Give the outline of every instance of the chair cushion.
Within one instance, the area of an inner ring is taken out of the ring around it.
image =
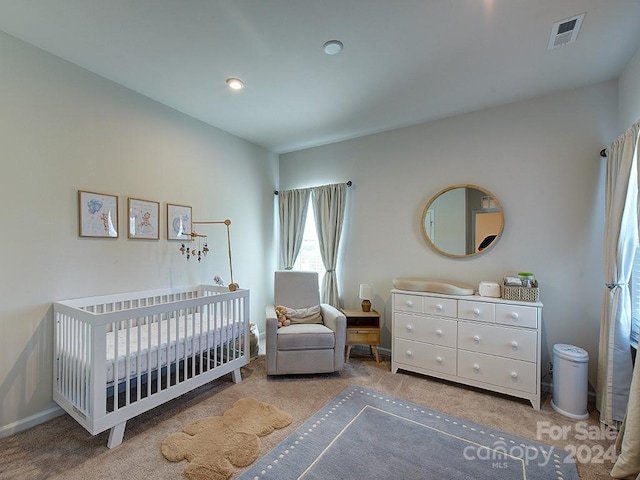
[[[321,324],[294,324],[277,329],[277,350],[302,350],[325,349],[333,349],[335,345],[335,339],[334,332],[327,327]]]
[[[313,306],[304,308],[291,308],[287,307],[286,316],[291,320],[291,324],[323,324],[321,313],[321,309],[320,305]]]
[[[320,304],[320,298],[317,272],[299,271],[288,270],[286,271],[276,271],[274,275],[274,304],[297,308]]]

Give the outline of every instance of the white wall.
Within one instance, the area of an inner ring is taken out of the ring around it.
[[[200,264],[183,260],[178,251],[179,243],[166,241],[166,202],[193,206],[193,220],[232,220],[231,231],[235,279],[243,288],[251,288],[253,319],[264,324],[263,313],[274,264],[273,191],[278,183],[277,156],[238,138],[197,121],[0,32],[0,150],[2,170],[0,181],[2,232],[0,244],[0,435],[42,418],[52,406],[52,302],[56,300],[118,292],[211,282],[216,273],[229,282],[224,227],[202,227],[213,253]],[[115,194],[119,197],[120,239],[90,239],[78,237],[77,189]],[[161,202],[161,238],[157,241],[127,240],[126,229],[126,201],[129,196]]]
[[[590,355],[590,380],[595,385],[601,301],[603,290],[603,162],[598,153],[617,136],[617,82],[613,81],[576,90],[297,152],[280,156],[280,189],[296,188],[319,184],[352,180],[354,184],[349,191],[349,215],[343,241],[343,262],[338,272],[345,308],[359,308],[358,285],[363,282],[374,283],[373,308],[383,313],[384,322],[382,341],[384,347],[390,348],[390,292],[393,277],[418,276],[455,280],[477,285],[481,280],[500,280],[503,275],[523,270],[533,271],[541,283],[541,300],[544,304],[543,341],[543,369],[547,369],[549,356],[555,343],[565,342],[585,347]],[[422,210],[430,197],[443,188],[458,183],[477,184],[491,191],[504,206],[505,231],[497,245],[485,254],[469,259],[454,259],[442,257],[428,248],[420,231]]]
[[[621,134],[632,125],[640,120],[640,47],[625,68],[619,79],[619,117],[620,121],[619,128]]]

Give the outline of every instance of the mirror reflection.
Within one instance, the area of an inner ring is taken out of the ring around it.
[[[492,248],[498,241],[504,227],[504,217],[501,205],[494,195],[482,187],[467,184],[451,186],[437,193],[426,205],[423,212],[421,229],[428,244],[438,252],[444,255],[452,257],[466,257],[479,254]]]

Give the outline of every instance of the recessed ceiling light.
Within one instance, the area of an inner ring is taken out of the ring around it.
[[[235,90],[241,90],[244,88],[244,84],[240,79],[236,78],[227,78],[226,82],[230,89]]]
[[[329,55],[333,55],[337,54],[341,52],[344,46],[342,42],[337,40],[330,40],[325,43],[323,47],[324,48],[324,52]]]

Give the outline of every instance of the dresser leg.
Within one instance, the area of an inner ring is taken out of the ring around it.
[[[541,406],[540,396],[538,395],[539,396],[530,399],[532,406],[535,410],[540,410]]]

